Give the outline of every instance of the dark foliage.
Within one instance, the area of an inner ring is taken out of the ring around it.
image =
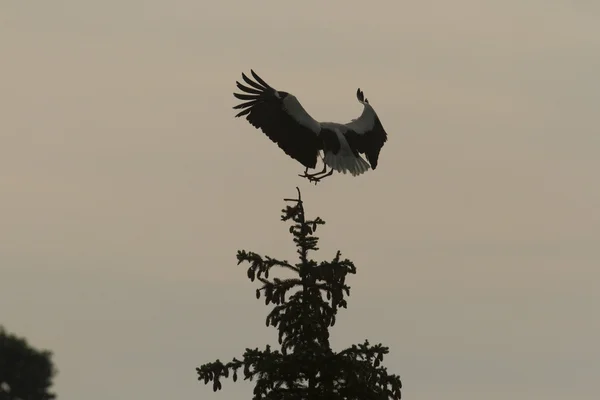
[[[284,199],[289,203],[283,211],[282,221],[293,221],[290,229],[299,257],[299,262],[295,264],[246,251],[237,251],[238,264],[247,261],[250,265],[247,271],[249,279],[260,281],[261,287],[255,291],[257,299],[263,296],[266,305],[273,304],[273,308],[266,318],[266,325],[275,327],[279,332],[280,350],[273,350],[267,345],[265,350],[247,349],[241,360],[236,358],[226,363],[217,360],[197,368],[198,378],[206,384],[212,382],[214,392],[222,388],[221,379],[231,377],[235,383],[240,373],[245,380],[255,381],[253,399],[311,399],[358,399],[401,399],[401,382],[398,376],[388,374],[386,368],[381,365],[388,348],[380,344],[373,346],[367,341],[338,352],[332,351],[329,341],[329,330],[335,323],[338,310],[347,306],[345,296],[349,296],[350,287],[346,283],[346,275],[357,273],[354,264],[346,259],[342,260],[340,251],[331,261],[317,262],[309,258],[309,252],[318,250],[318,239],[315,235],[316,228],[326,222],[319,218],[312,220],[306,219],[299,189],[297,199]],[[293,271],[294,278],[269,278],[275,267]]]
[[[55,398],[55,394],[49,392],[55,371],[51,358],[52,354],[48,351],[40,351],[30,347],[25,339],[6,333],[4,329],[0,326],[0,400],[50,400]]]

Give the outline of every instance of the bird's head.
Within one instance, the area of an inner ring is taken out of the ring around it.
[[[358,87],[357,94],[357,99],[358,99],[360,103],[369,103],[367,98],[364,97],[364,93]]]

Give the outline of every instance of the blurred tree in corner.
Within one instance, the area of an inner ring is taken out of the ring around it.
[[[275,327],[279,333],[280,350],[272,350],[268,344],[264,350],[247,348],[241,360],[236,358],[226,363],[217,360],[197,368],[198,378],[206,384],[212,382],[214,392],[222,388],[221,379],[231,377],[235,383],[240,373],[246,380],[255,381],[253,399],[308,399],[312,400],[321,399],[333,400],[340,399],[400,399],[402,386],[399,376],[388,374],[387,369],[381,365],[388,348],[380,344],[373,346],[367,341],[338,352],[331,350],[329,339],[329,330],[335,323],[338,310],[347,306],[345,296],[349,296],[349,287],[345,281],[347,275],[357,273],[354,264],[346,259],[342,260],[340,251],[331,261],[316,262],[309,257],[309,252],[318,250],[318,238],[314,235],[318,225],[324,225],[324,221],[318,217],[313,220],[306,219],[301,195],[298,189],[298,199],[285,199],[288,204],[283,211],[282,221],[293,221],[290,228],[300,261],[295,264],[242,250],[237,253],[238,264],[247,261],[250,265],[247,271],[249,280],[258,279],[262,286],[256,290],[256,298],[264,297],[266,305],[273,304],[273,308],[266,318],[266,325]],[[276,269],[285,269],[292,272],[293,278],[269,278]]]
[[[9,334],[0,326],[0,400],[51,400],[57,396],[48,390],[52,385],[52,379],[56,372],[51,358],[52,353],[46,350],[38,350],[30,347],[26,340],[15,335]]]

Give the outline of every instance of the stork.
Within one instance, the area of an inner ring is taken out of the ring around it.
[[[332,122],[318,122],[310,116],[295,96],[287,92],[276,90],[251,70],[252,80],[242,72],[242,77],[246,85],[236,81],[236,85],[243,93],[233,93],[236,98],[245,101],[232,108],[242,110],[235,117],[246,116],[247,121],[256,128],[262,130],[270,140],[277,144],[286,154],[306,167],[304,174],[299,174],[315,184],[335,171],[345,174],[349,171],[354,177],[365,173],[369,168],[376,169],[381,148],[387,140],[387,135],[375,111],[359,87],[356,93],[357,99],[363,106],[362,115],[345,124]],[[324,167],[322,171],[312,174],[308,173],[309,168],[315,169],[319,154],[323,161]],[[368,163],[361,155],[365,155]]]

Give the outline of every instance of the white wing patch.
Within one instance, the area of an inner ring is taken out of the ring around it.
[[[283,101],[283,105],[286,112],[297,122],[301,125],[311,130],[317,134],[320,132],[321,128],[319,122],[312,118],[306,111],[302,106],[295,96],[288,94]]]
[[[334,154],[331,152],[326,152],[323,160],[326,165],[337,171],[345,174],[349,171],[354,177],[367,171],[370,167],[368,163],[360,156],[356,157],[352,151],[347,141],[344,136],[337,127],[335,131],[339,141],[340,141],[340,149],[338,153]],[[329,128],[333,128],[333,124],[330,124]]]
[[[353,121],[345,124],[348,129],[353,131],[359,134],[364,134],[372,130],[375,125],[375,118],[376,114],[374,110],[370,104],[364,102],[364,108],[362,113],[358,119],[352,120]]]

